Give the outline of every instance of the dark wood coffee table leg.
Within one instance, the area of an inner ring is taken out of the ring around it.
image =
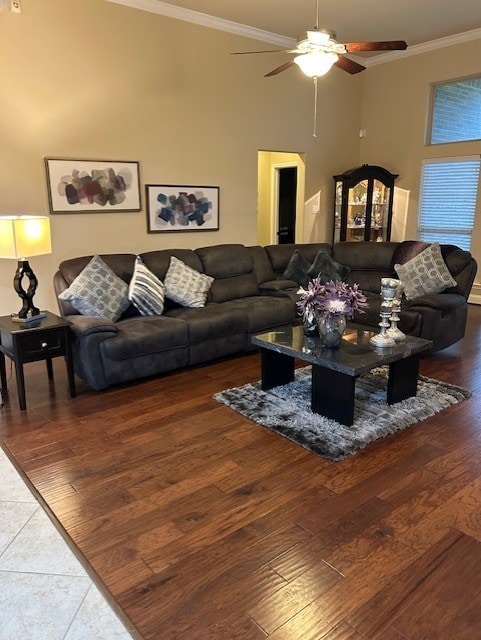
[[[354,409],[355,377],[320,366],[312,365],[312,376],[311,407],[312,411],[335,420],[340,423],[349,426],[353,425],[354,417]]]
[[[389,405],[399,402],[410,397],[416,396],[418,379],[420,355],[414,355],[394,362],[389,365],[389,373],[387,395],[387,401]]]
[[[295,376],[295,358],[269,349],[261,349],[262,363],[262,389],[267,390],[280,385],[286,384],[293,381]]]

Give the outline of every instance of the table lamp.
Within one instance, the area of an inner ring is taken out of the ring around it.
[[[45,216],[21,215],[13,216],[0,216],[0,258],[18,259],[18,266],[14,279],[14,289],[23,301],[23,305],[18,314],[12,314],[12,320],[25,323],[43,318],[46,314],[40,312],[38,308],[34,306],[33,299],[38,283],[37,279],[30,266],[27,258],[40,255],[51,253],[50,220]],[[28,287],[25,291],[22,282],[25,276],[28,280]]]

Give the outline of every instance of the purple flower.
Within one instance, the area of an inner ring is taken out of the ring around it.
[[[344,315],[348,318],[352,318],[355,311],[362,313],[368,306],[366,298],[359,288],[358,284],[349,285],[341,281],[330,281],[324,284],[321,282],[320,277],[316,277],[308,283],[307,290],[302,287],[298,290],[299,298],[297,305],[299,311],[305,320],[317,319],[321,314],[331,314],[340,313]]]

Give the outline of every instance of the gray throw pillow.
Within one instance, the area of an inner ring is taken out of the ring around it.
[[[113,272],[100,256],[95,255],[67,289],[59,294],[59,299],[70,302],[75,309],[83,315],[104,317],[115,322],[129,306],[128,287],[126,283]]]
[[[310,262],[296,249],[292,255],[290,260],[282,276],[284,279],[293,281],[304,288],[306,287],[311,279],[309,275]]]
[[[345,281],[351,271],[350,267],[342,264],[333,259],[326,251],[320,250],[315,259],[308,272],[310,279],[319,276],[322,282],[325,283],[332,280],[335,281]]]
[[[404,264],[395,264],[394,268],[397,274],[404,286],[404,292],[407,299],[412,300],[426,294],[440,293],[449,287],[456,286],[456,281],[452,276],[442,257],[440,246],[438,243],[433,243],[420,253]]]
[[[139,255],[136,259],[134,271],[129,287],[128,294],[130,300],[143,316],[160,315],[163,313],[164,306],[165,286],[145,265]]]
[[[204,307],[208,292],[214,279],[193,269],[174,256],[171,256],[168,270],[165,277],[164,283],[167,297],[179,304],[186,307]]]

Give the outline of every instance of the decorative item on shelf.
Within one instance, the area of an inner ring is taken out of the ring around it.
[[[393,336],[389,334],[388,330],[391,326],[391,322],[390,322],[393,311],[393,304],[396,297],[399,281],[395,279],[385,277],[387,278],[381,278],[381,297],[380,316],[381,320],[379,324],[381,331],[371,338],[370,342],[373,346],[382,347],[391,347],[395,345],[395,340]]]
[[[43,319],[46,315],[33,305],[33,299],[38,283],[37,279],[26,258],[51,253],[50,220],[45,216],[19,215],[13,216],[0,216],[0,258],[18,259],[18,266],[14,279],[14,288],[16,292],[23,301],[23,305],[18,314],[12,314],[12,320],[21,323],[26,323]],[[25,291],[22,283],[24,277],[28,278],[28,287]]]
[[[302,287],[298,290],[299,298],[297,306],[302,315],[305,326],[313,317],[316,321],[319,329],[319,333],[322,344],[328,348],[335,348],[339,347],[346,328],[346,318],[352,318],[355,311],[363,313],[368,304],[364,295],[357,284],[349,285],[341,281],[330,281],[324,284],[319,276],[309,282],[306,290]]]
[[[391,326],[387,330],[387,334],[393,338],[397,342],[402,342],[406,340],[406,336],[397,326],[400,319],[399,315],[401,308],[401,300],[404,290],[404,286],[400,280],[390,279],[397,283],[395,291],[395,295],[392,303],[390,321]]]

